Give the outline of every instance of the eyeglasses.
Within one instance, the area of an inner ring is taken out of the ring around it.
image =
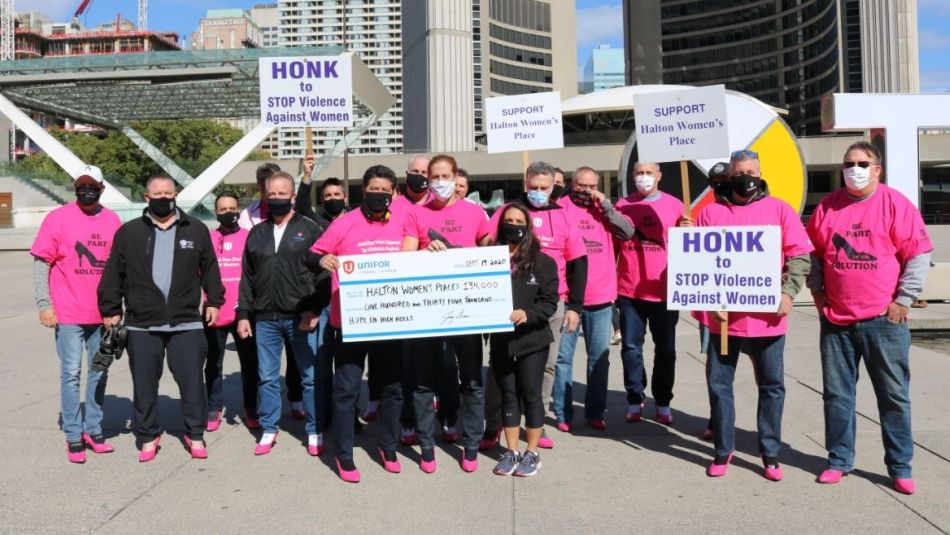
[[[745,159],[747,158],[758,159],[759,157],[758,153],[754,151],[744,149],[742,150],[735,151],[730,155],[730,159],[735,160]]]
[[[857,162],[843,162],[843,168],[852,168],[856,166],[863,168],[870,168],[868,167],[879,165],[878,163],[866,161],[861,161]]]

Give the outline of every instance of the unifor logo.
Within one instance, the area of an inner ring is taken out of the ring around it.
[[[345,273],[348,274],[352,274],[355,269],[355,263],[352,261],[348,260],[343,263],[343,268]]]
[[[193,249],[194,245],[192,241],[181,239],[179,243],[181,249]]]
[[[223,246],[224,250],[227,251],[231,251],[233,248],[233,243],[229,242],[225,242]]]
[[[538,217],[534,217],[536,218],[533,218],[533,223],[535,227],[540,227],[543,225],[543,221],[542,218]]]

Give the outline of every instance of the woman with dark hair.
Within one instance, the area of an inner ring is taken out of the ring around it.
[[[511,271],[513,302],[513,311],[510,317],[515,326],[514,332],[492,334],[490,344],[490,365],[502,395],[504,433],[508,449],[502,455],[494,470],[496,475],[534,476],[541,466],[538,445],[542,432],[544,416],[542,397],[542,381],[550,344],[555,340],[548,321],[556,311],[559,299],[557,269],[554,260],[540,251],[540,242],[531,230],[529,208],[515,201],[505,207],[497,229],[498,242],[508,245],[511,257]],[[519,453],[519,440],[522,406],[524,411],[527,445],[524,455]]]

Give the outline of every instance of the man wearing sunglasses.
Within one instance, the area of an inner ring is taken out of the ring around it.
[[[781,230],[782,262],[782,293],[779,308],[772,313],[730,312],[728,318],[728,354],[721,354],[720,344],[710,343],[707,347],[707,374],[716,458],[706,471],[711,478],[725,476],[735,448],[735,415],[733,385],[740,350],[750,356],[758,389],[758,442],[766,479],[777,482],[783,478],[779,459],[781,444],[781,425],[785,394],[784,379],[784,351],[787,316],[791,311],[794,297],[804,284],[809,268],[812,245],[796,212],[785,202],[769,195],[766,183],[761,177],[758,155],[754,151],[742,150],[731,154],[728,181],[716,189],[716,202],[703,209],[697,218],[697,226],[779,226]],[[700,313],[700,320],[714,336],[719,334],[721,321],[726,319],[718,310]]]
[[[808,232],[815,246],[812,271],[807,280],[820,316],[820,347],[824,386],[825,444],[828,451],[827,467],[818,478],[819,483],[834,484],[854,468],[856,415],[855,398],[859,362],[863,357],[878,403],[887,469],[896,491],[907,494],[916,492],[910,465],[913,454],[909,384],[910,332],[906,321],[909,308],[923,290],[933,247],[919,211],[903,195],[880,182],[882,173],[880,152],[872,144],[862,141],[850,146],[843,159],[844,187],[826,196],[816,209],[808,224]]]

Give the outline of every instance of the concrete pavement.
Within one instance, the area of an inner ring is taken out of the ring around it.
[[[786,347],[786,405],[783,431],[785,479],[778,484],[764,480],[756,450],[754,384],[749,363],[742,358],[736,384],[738,454],[726,478],[708,479],[703,472],[712,455],[711,445],[699,439],[709,411],[696,326],[686,318],[679,323],[677,383],[672,428],[646,420],[632,425],[624,422],[625,406],[618,346],[612,346],[606,433],[587,429],[579,409],[573,435],[549,431],[558,446],[542,454],[544,467],[535,479],[492,476],[493,456],[482,455],[479,472],[467,474],[458,469],[456,447],[443,445],[437,450],[438,472],[426,476],[416,466],[418,448],[401,448],[402,475],[384,473],[375,454],[376,425],[371,423],[358,438],[356,461],[364,477],[359,485],[342,484],[332,468],[332,451],[317,460],[306,455],[302,425],[284,416],[280,443],[268,457],[253,456],[254,438],[235,418],[241,407],[236,354],[226,356],[226,423],[208,436],[210,459],[191,460],[180,441],[182,427],[177,390],[168,372],[162,380],[160,408],[162,425],[168,430],[156,461],[140,465],[129,428],[131,383],[125,358],[112,367],[105,407],[105,430],[117,452],[99,457],[89,452],[85,466],[66,462],[63,436],[57,425],[59,407],[58,368],[52,332],[40,327],[32,300],[30,258],[26,252],[0,252],[0,278],[4,283],[0,328],[5,335],[0,356],[0,533],[302,533],[325,532],[376,533],[592,533],[600,531],[664,533],[773,533],[856,532],[950,533],[950,391],[945,386],[950,374],[950,356],[914,346],[912,353],[916,496],[903,496],[892,491],[886,474],[874,396],[866,379],[860,381],[857,470],[836,487],[813,482],[824,465],[821,381],[817,347],[818,323],[811,307],[795,308]],[[580,346],[575,367],[576,399],[583,401],[585,358]],[[645,415],[652,417],[654,408],[648,400]]]

